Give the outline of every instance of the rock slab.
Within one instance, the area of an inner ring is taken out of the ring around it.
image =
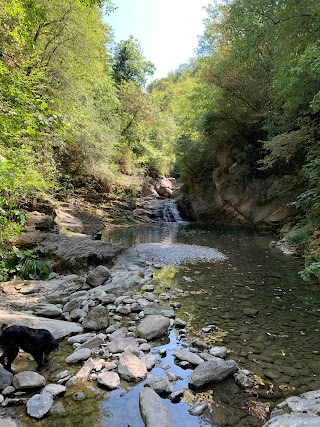
[[[146,427],[174,427],[174,422],[171,414],[169,410],[157,393],[149,387],[146,387],[140,394],[140,409],[141,415]]]
[[[45,378],[36,372],[30,371],[26,371],[18,373],[13,377],[13,386],[14,386],[16,390],[23,390],[27,389],[40,388],[45,386],[46,382]]]
[[[41,394],[37,394],[27,401],[26,408],[27,406],[27,414],[34,418],[40,419],[47,413],[48,413],[52,406],[54,401],[52,395],[50,394],[45,393]]]
[[[225,360],[217,357],[205,362],[199,364],[191,374],[189,377],[189,386],[193,388],[198,388],[210,383],[215,382],[219,382],[229,376],[234,374],[238,369],[237,363],[233,360]]]

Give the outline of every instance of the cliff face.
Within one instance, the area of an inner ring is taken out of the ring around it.
[[[255,180],[249,183],[246,187],[238,188],[234,186],[228,186],[224,181],[220,180],[213,181],[211,185],[206,188],[194,186],[183,186],[176,198],[177,203],[180,209],[192,220],[234,224],[240,225],[255,226],[261,228],[278,229],[290,221],[297,213],[295,206],[288,201],[288,198],[284,198],[278,197],[285,182],[291,179],[287,176],[275,180],[271,183],[263,180]]]

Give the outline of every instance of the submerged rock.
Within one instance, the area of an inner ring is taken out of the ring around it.
[[[174,424],[172,416],[169,410],[163,401],[157,393],[149,387],[145,387],[140,394],[140,409],[141,415],[146,427],[174,427]]]

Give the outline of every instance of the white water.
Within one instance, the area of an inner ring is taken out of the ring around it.
[[[178,209],[174,200],[170,199],[166,199],[163,203],[162,202],[158,209],[158,215],[161,221],[166,223],[177,222],[181,222],[183,221]]]

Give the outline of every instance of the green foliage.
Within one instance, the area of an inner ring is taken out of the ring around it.
[[[8,280],[12,278],[17,276],[23,279],[40,279],[42,280],[47,279],[51,271],[49,267],[46,262],[39,257],[43,250],[40,246],[37,251],[29,250],[20,250],[15,247],[13,247],[10,253],[5,254],[5,259],[0,260],[0,271],[1,269],[0,280],[3,281]]]
[[[128,40],[124,40],[118,43],[115,48],[114,57],[113,69],[115,81],[119,87],[122,82],[134,82],[143,88],[146,83],[147,76],[153,75],[155,69],[154,64],[144,58],[138,40],[131,35]]]
[[[285,236],[285,240],[288,245],[292,245],[297,247],[300,248],[304,247],[308,242],[310,234],[310,230],[306,227],[303,227],[299,228],[294,228],[288,232]]]

